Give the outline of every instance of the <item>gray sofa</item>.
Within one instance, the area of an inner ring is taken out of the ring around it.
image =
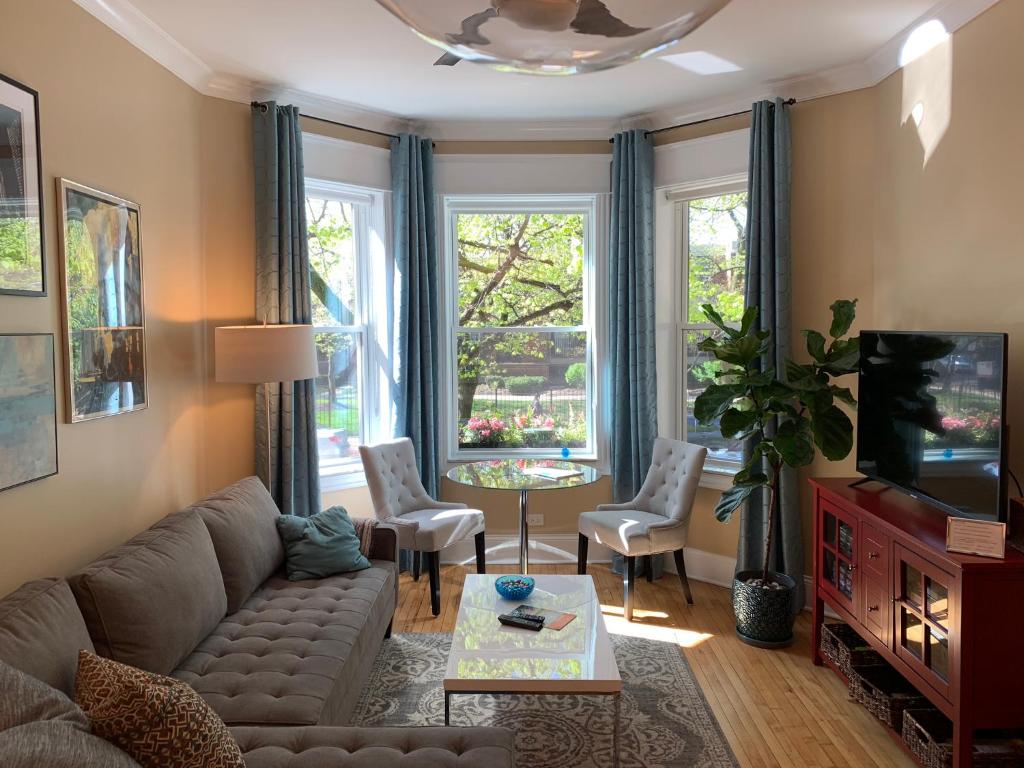
[[[373,537],[370,569],[314,581],[288,582],[282,575],[284,552],[274,523],[279,511],[259,480],[249,477],[163,520],[68,578],[31,582],[0,601],[0,660],[72,696],[78,649],[83,648],[148,671],[170,675],[191,684],[232,729],[251,767],[339,767],[353,764],[484,765],[494,768],[513,765],[511,734],[501,729],[418,728],[372,729],[346,727],[382,642],[388,634],[397,601],[397,535],[390,526],[378,526]]]

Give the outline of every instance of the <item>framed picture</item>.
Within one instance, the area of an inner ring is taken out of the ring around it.
[[[38,92],[0,74],[0,294],[46,296],[43,244],[42,178],[40,143]]]
[[[0,335],[0,491],[57,474],[58,469],[54,353],[54,337],[52,333]]]
[[[57,182],[61,225],[59,229],[65,329],[65,368],[68,378],[66,390],[68,421],[75,423],[144,409],[148,403],[144,316],[140,209],[137,204],[60,178]]]

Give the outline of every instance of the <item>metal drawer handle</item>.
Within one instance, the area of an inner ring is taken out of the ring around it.
[[[869,560],[877,559],[879,557],[879,553],[875,552],[868,552],[867,556]]]
[[[879,609],[879,605],[874,605],[876,606],[870,606],[867,608],[868,612],[877,612]]]

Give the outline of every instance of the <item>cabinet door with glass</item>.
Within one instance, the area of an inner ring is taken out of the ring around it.
[[[821,509],[820,539],[818,543],[820,550],[821,575],[819,580],[823,589],[852,614],[857,615],[858,598],[857,573],[857,550],[859,546],[857,539],[857,519],[831,505],[822,504]]]
[[[950,693],[952,646],[956,641],[954,634],[956,581],[953,576],[897,545],[895,549],[894,587],[895,603],[894,628],[895,653],[926,680],[936,691],[948,697]]]

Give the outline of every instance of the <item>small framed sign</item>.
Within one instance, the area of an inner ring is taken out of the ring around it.
[[[947,520],[947,551],[1000,559],[1005,559],[1007,527],[1005,523],[960,518],[949,516]]]

